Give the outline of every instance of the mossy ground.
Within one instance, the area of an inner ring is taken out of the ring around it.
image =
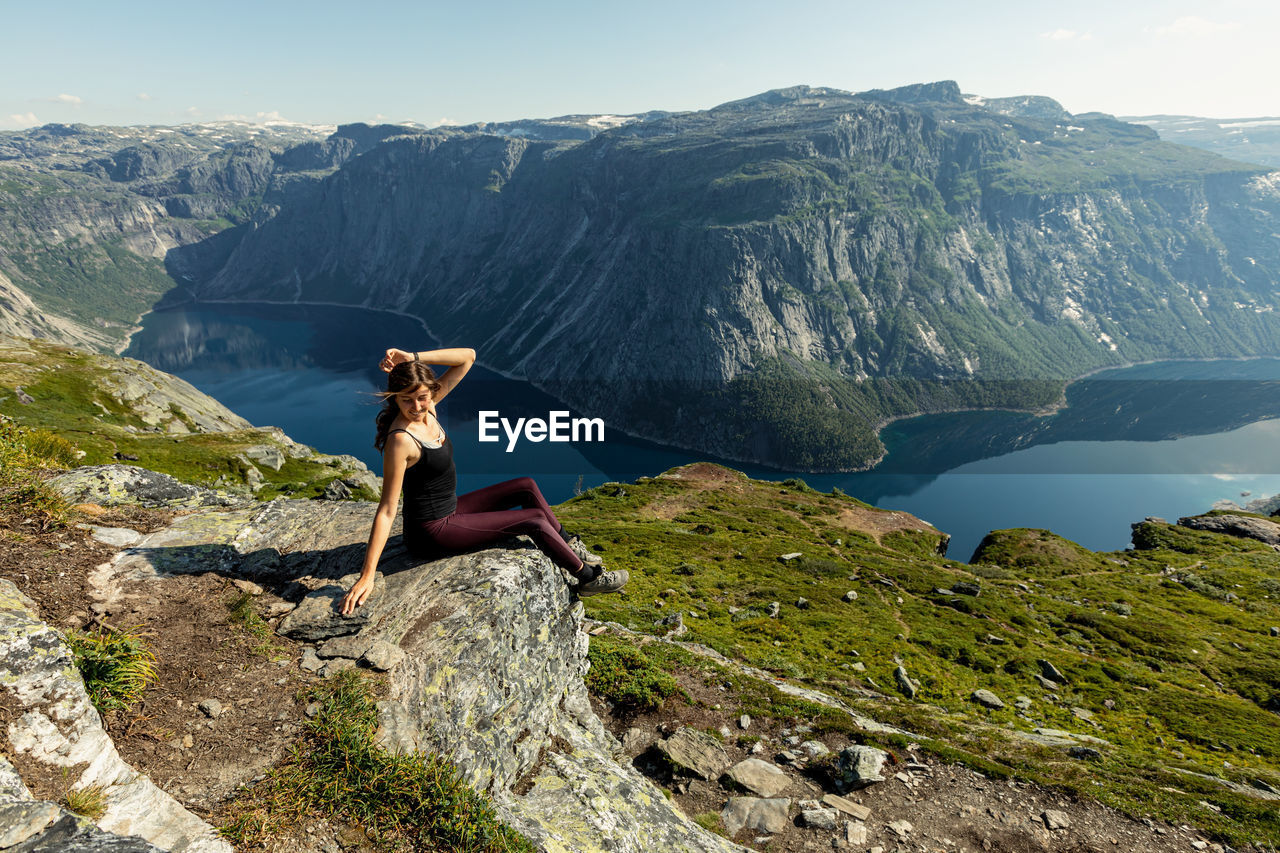
[[[27,350],[17,352],[17,360],[0,362],[0,401],[4,414],[23,426],[38,428],[65,439],[83,454],[74,464],[93,465],[127,461],[195,485],[212,486],[218,482],[247,485],[248,465],[240,458],[249,447],[264,445],[281,446],[272,430],[252,428],[210,433],[171,433],[146,424],[133,409],[110,392],[111,358],[37,341],[26,341]],[[311,498],[320,496],[329,483],[343,476],[336,459],[321,454],[301,459],[287,457],[278,471],[264,465],[257,466],[264,482],[256,496],[264,500],[280,496]],[[172,418],[189,426],[192,418],[175,405]],[[353,490],[356,498],[375,500],[379,497],[363,487]],[[17,386],[37,402],[25,405],[17,401]]]
[[[1226,840],[1280,842],[1280,811],[1274,802],[1247,797],[1179,770],[1280,788],[1280,640],[1268,632],[1280,622],[1280,554],[1260,543],[1150,522],[1137,526],[1135,550],[1097,554],[1044,530],[1010,530],[991,533],[969,566],[936,554],[937,532],[892,527],[902,514],[881,513],[842,495],[825,495],[791,484],[756,481],[717,466],[695,465],[630,484],[605,484],[564,503],[557,512],[609,565],[633,573],[627,595],[589,599],[588,615],[658,635],[668,629],[654,623],[676,611],[685,613],[686,640],[705,644],[727,656],[822,689],[869,714],[930,739],[935,752],[999,773],[1017,775],[1069,789],[1130,811],[1196,824]],[[1084,760],[1016,736],[1039,726],[1105,739],[1099,760]],[[898,700],[893,672],[900,660],[920,688],[914,701]],[[754,688],[737,700],[747,714],[769,713],[772,701]],[[1041,685],[1039,660],[1050,661],[1070,682],[1054,691]],[[984,710],[969,699],[979,687],[993,691],[1007,703],[1001,710]],[[978,596],[941,593],[961,580],[981,585]],[[1033,700],[1025,713],[1012,705],[1020,694]],[[771,600],[782,604],[778,619],[765,615]],[[798,550],[804,557],[782,562],[779,556]],[[893,699],[867,698],[875,687]]]

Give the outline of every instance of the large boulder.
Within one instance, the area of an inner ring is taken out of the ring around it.
[[[654,850],[724,853],[743,849],[688,820],[658,789],[629,764],[615,762],[618,745],[593,713],[582,678],[588,666],[581,604],[573,600],[561,570],[524,540],[511,539],[508,546],[426,562],[414,561],[395,537],[384,551],[379,592],[351,618],[334,614],[339,595],[359,569],[376,507],[372,504],[281,500],[220,511],[195,512],[150,535],[94,574],[95,595],[108,602],[120,587],[162,575],[207,571],[277,583],[296,582],[329,624],[346,626],[349,639],[324,650],[358,650],[370,667],[369,650],[403,651],[404,656],[390,673],[387,698],[379,704],[379,740],[392,751],[432,750],[455,762],[469,784],[492,795],[501,817],[547,851],[637,853]]]

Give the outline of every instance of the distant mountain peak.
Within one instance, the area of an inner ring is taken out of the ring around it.
[[[813,87],[806,85],[795,85],[788,87],[774,89],[749,97],[724,103],[712,108],[712,110],[739,109],[759,106],[813,104],[831,99],[852,97],[852,92],[828,87]]]
[[[960,105],[967,103],[957,82],[953,80],[945,80],[929,83],[912,84],[887,90],[875,89],[859,93],[860,97],[906,104],[948,103]]]

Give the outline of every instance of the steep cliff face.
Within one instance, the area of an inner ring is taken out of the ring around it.
[[[17,133],[0,133],[0,273],[22,297],[38,306],[40,319],[6,323],[12,333],[38,333],[51,339],[105,350],[121,347],[136,318],[176,284],[166,273],[163,261],[170,249],[206,240],[212,234],[246,218],[259,202],[276,168],[275,155],[285,147],[324,135],[304,126],[264,128],[226,123],[175,128],[105,128],[53,125]]]
[[[200,298],[323,300],[407,310],[424,317],[440,337],[473,345],[488,364],[534,381],[619,427],[721,455],[812,467],[851,467],[875,455],[867,427],[882,418],[959,402],[1031,406],[1049,402],[1045,389],[921,392],[911,381],[1064,379],[1103,365],[1145,358],[1270,353],[1276,350],[1275,298],[1280,252],[1273,237],[1280,201],[1276,179],[1254,168],[1158,141],[1153,132],[1102,116],[1061,119],[1039,101],[968,104],[953,83],[855,95],[829,90],[783,90],[710,110],[629,124],[574,145],[477,135],[426,135],[391,139],[360,156],[243,237],[217,273],[193,286]],[[759,402],[759,391],[734,385],[768,367],[804,392],[786,408],[808,422],[834,418],[846,450],[823,448],[817,428],[791,446],[767,441],[735,408]],[[697,408],[710,390],[724,394],[723,408]],[[652,379],[671,380],[654,412]],[[887,389],[865,380],[909,380]]]

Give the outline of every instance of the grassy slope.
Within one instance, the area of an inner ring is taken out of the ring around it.
[[[1230,839],[1280,841],[1277,804],[1242,796],[1211,782],[1177,773],[1175,768],[1280,787],[1280,640],[1267,634],[1280,620],[1280,556],[1260,543],[1151,523],[1140,525],[1137,550],[1099,555],[1043,530],[993,532],[972,567],[936,555],[937,534],[926,531],[874,532],[910,516],[873,510],[843,495],[824,495],[800,486],[749,480],[738,473],[700,464],[693,479],[664,476],[592,489],[561,507],[560,515],[611,563],[634,572],[628,596],[590,599],[588,613],[646,632],[663,633],[653,622],[677,610],[686,612],[687,640],[704,643],[731,657],[819,687],[878,717],[929,737],[942,752],[967,754],[975,762],[1089,795],[1134,812],[1194,823]],[[1010,734],[1037,727],[1067,730],[1109,740],[1100,761],[1082,761]],[[915,702],[866,698],[871,682],[895,696],[895,658],[921,686]],[[1072,683],[1055,693],[1037,683],[1038,659],[1050,660]],[[968,699],[976,688],[992,689],[1008,707],[988,712]],[[962,579],[982,584],[979,596],[938,594]],[[780,619],[770,619],[762,611],[773,600],[783,603]],[[1018,694],[1034,701],[1025,714],[1012,707]],[[1077,717],[1073,707],[1092,713],[1096,726]],[[785,564],[777,557],[793,550],[805,555]],[[800,596],[810,601],[808,610],[793,606]],[[848,589],[859,593],[853,603],[842,600]]]
[[[22,425],[49,431],[70,441],[84,454],[77,464],[90,465],[117,463],[116,453],[137,457],[137,465],[174,476],[183,482],[212,487],[221,476],[231,483],[244,483],[248,467],[238,458],[249,447],[260,445],[281,446],[273,432],[261,428],[214,433],[173,434],[147,431],[147,425],[103,388],[103,377],[108,373],[106,357],[34,341],[30,347],[40,356],[27,363],[0,363],[0,403],[3,413]],[[330,482],[343,476],[332,457],[319,454],[302,460],[288,457],[278,472],[266,466],[258,466],[265,482],[257,497],[265,500],[284,494],[301,498],[318,497]],[[19,385],[38,402],[28,405],[16,403],[14,389]],[[360,488],[356,496],[371,499],[378,497]],[[175,411],[175,418],[183,420],[183,412]]]

